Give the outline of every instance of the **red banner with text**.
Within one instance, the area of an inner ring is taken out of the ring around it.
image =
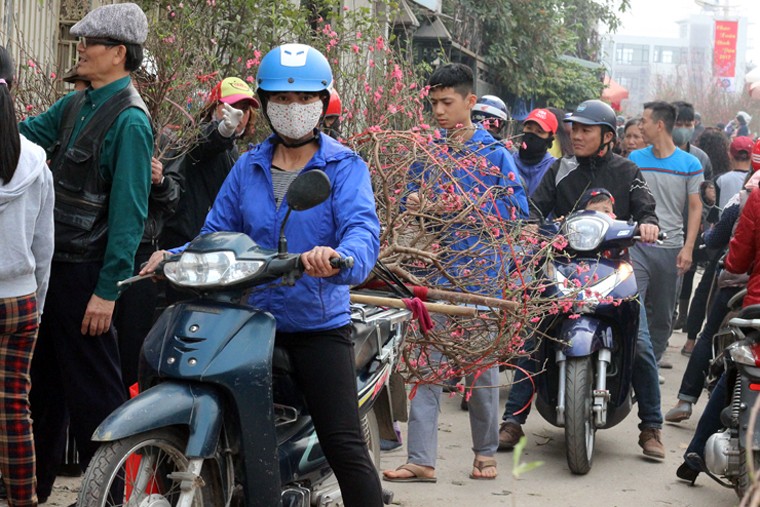
[[[736,74],[737,46],[738,30],[738,21],[730,21],[716,20],[715,23],[714,66],[714,76],[720,78],[734,78]]]

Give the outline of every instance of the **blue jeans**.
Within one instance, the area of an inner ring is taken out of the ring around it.
[[[636,394],[638,406],[638,415],[640,420],[639,429],[652,428],[661,429],[663,420],[660,406],[661,401],[657,366],[649,334],[643,302],[640,306],[640,331],[637,335],[636,355],[633,366],[633,388]],[[505,408],[503,421],[524,424],[530,410],[530,402],[533,390],[531,381],[526,379],[526,375],[518,369],[515,373],[514,379]],[[518,360],[516,365],[532,374],[536,372],[538,365],[535,359],[526,357]],[[531,339],[526,345],[527,350],[534,346]],[[517,414],[522,408],[526,408],[521,413]]]
[[[709,437],[721,429],[723,425],[720,419],[721,412],[726,406],[728,402],[727,383],[725,372],[718,381],[710,397],[703,413],[697,425],[695,433],[686,450],[684,456],[685,460],[689,467],[696,471],[701,469],[694,463],[685,458],[690,453],[695,452],[704,459],[704,451],[706,443]]]
[[[716,256],[708,262],[701,279],[696,289],[688,310],[686,331],[688,339],[696,339],[698,336],[708,310],[707,305],[710,292],[712,287],[717,264],[718,256]]]
[[[728,287],[720,289],[709,311],[705,325],[698,337],[691,355],[679,389],[678,399],[691,403],[697,403],[702,391],[712,355],[712,337],[720,330],[720,326],[728,311],[727,303],[741,288]]]
[[[633,366],[632,386],[636,395],[638,407],[638,415],[640,420],[639,429],[652,428],[661,429],[663,421],[661,409],[661,397],[658,374],[658,369],[649,332],[647,316],[643,299],[640,294],[640,313],[639,330],[637,334],[636,355]]]
[[[505,406],[505,411],[502,419],[506,422],[513,422],[521,425],[525,423],[530,412],[532,404],[531,399],[533,395],[533,384],[526,374],[520,369],[523,369],[531,375],[535,375],[538,370],[538,362],[531,356],[519,358],[516,362],[515,372],[508,399]],[[535,346],[535,340],[531,338],[526,341],[524,348],[531,351]]]

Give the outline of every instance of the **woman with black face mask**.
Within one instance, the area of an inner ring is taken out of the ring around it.
[[[519,149],[514,155],[514,161],[519,170],[528,197],[534,192],[545,173],[556,159],[547,151],[552,144],[558,127],[556,116],[546,109],[534,109],[523,122],[523,134],[522,139],[517,145]]]

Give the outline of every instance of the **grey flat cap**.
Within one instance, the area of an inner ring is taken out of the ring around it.
[[[148,30],[148,23],[146,15],[139,6],[133,3],[121,3],[102,6],[91,11],[71,28],[70,34],[79,37],[94,37],[111,39],[122,42],[142,45],[146,41]]]

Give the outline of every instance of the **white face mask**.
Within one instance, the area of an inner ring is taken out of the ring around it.
[[[275,103],[271,101],[267,103],[267,114],[273,128],[277,134],[294,140],[298,140],[310,133],[316,128],[322,115],[323,109],[323,102],[320,100],[309,104],[304,104],[292,103],[288,105]]]

